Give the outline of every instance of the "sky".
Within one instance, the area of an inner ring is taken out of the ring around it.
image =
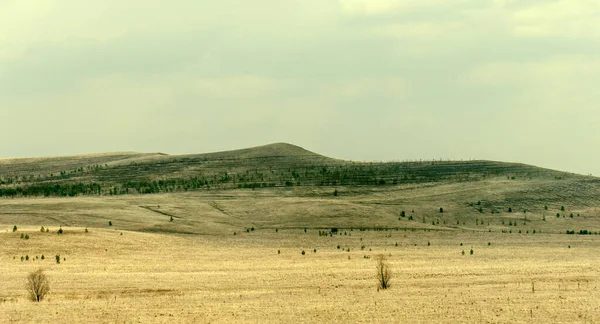
[[[249,147],[278,142],[288,142],[331,157],[363,161],[431,159],[483,159],[519,162],[584,174],[600,175],[600,52],[600,0],[167,0],[0,0],[0,157],[48,156],[119,151],[162,152],[171,154],[200,153]]]

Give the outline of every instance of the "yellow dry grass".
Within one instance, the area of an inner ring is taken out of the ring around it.
[[[51,227],[49,233],[40,233],[37,226],[27,226],[12,234],[11,224],[5,224],[0,235],[0,322],[139,323],[214,323],[248,322],[263,323],[333,322],[472,323],[593,323],[600,314],[600,257],[597,252],[600,244],[597,236],[537,235],[466,232],[388,231],[346,231],[332,237],[319,236],[317,230],[262,230],[234,235],[181,236],[91,228],[87,234],[83,228],[67,227],[63,235],[56,234],[57,227]],[[39,304],[28,301],[24,287],[28,273],[40,267],[45,269],[51,281],[51,292],[48,299]],[[375,276],[376,257],[380,254],[386,255],[394,274],[391,289],[378,292]],[[53,260],[56,253],[67,259],[58,264]],[[20,233],[29,233],[30,240],[20,239]],[[29,255],[30,261],[21,261],[19,257]],[[35,259],[44,253],[46,260]]]

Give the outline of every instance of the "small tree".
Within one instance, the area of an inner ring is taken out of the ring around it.
[[[378,282],[378,289],[385,289],[389,288],[392,275],[389,264],[386,261],[385,256],[381,255],[378,258],[376,270],[376,275]]]
[[[13,232],[16,232],[17,231],[17,227],[15,224],[13,227]]]
[[[44,273],[42,269],[38,269],[37,271],[33,272],[28,275],[28,281],[26,287],[29,293],[29,296],[32,301],[39,302],[47,295],[50,289],[49,286],[49,282],[47,277]]]

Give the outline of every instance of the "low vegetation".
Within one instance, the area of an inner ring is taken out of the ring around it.
[[[35,302],[39,302],[44,299],[50,290],[48,278],[42,269],[39,269],[33,272],[28,275],[27,282],[27,286],[26,286],[29,296],[30,300]]]

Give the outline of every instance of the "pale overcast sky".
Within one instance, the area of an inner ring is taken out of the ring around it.
[[[332,157],[359,160],[392,160],[441,158],[516,161],[580,173],[600,175],[600,49],[600,1],[592,0],[115,0],[1,0],[0,5],[0,157],[42,156],[114,151],[164,152],[174,154],[225,150],[279,142],[289,142]]]

